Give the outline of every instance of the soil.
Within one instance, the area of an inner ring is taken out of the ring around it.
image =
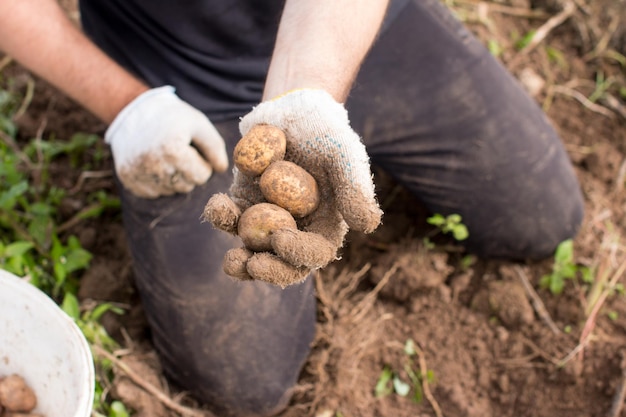
[[[626,368],[626,300],[619,290],[613,292],[591,312],[587,300],[590,287],[580,279],[567,280],[562,294],[556,296],[540,286],[541,277],[551,271],[552,259],[529,264],[469,258],[457,244],[440,236],[432,239],[436,247],[425,246],[424,236],[433,231],[426,223],[427,214],[406,192],[377,171],[381,201],[394,201],[386,208],[383,226],[372,235],[350,234],[342,259],[320,272],[316,278],[318,302],[317,337],[290,404],[280,416],[350,417],[403,416],[534,417],[626,415],[621,409]],[[619,268],[626,258],[619,239],[626,235],[624,180],[626,175],[626,103],[617,88],[626,86],[626,76],[618,54],[626,54],[626,6],[622,0],[577,0],[572,13],[551,29],[540,43],[521,51],[514,45],[520,37],[566,11],[571,2],[512,0],[501,2],[447,2],[481,39],[503,50],[499,58],[523,83],[542,106],[561,135],[582,186],[586,204],[585,222],[574,242],[576,263],[615,275],[623,282]],[[81,280],[80,297],[85,304],[94,300],[115,301],[127,309],[125,316],[105,315],[103,321],[110,333],[127,349],[123,360],[142,378],[179,399],[162,377],[133,283],[132,266],[118,212],[113,210],[69,228],[95,257]],[[104,126],[62,94],[13,63],[6,71],[35,83],[35,95],[26,113],[18,120],[23,138],[44,134],[64,138],[78,131],[102,135]],[[116,194],[107,158],[93,176],[83,176],[68,164],[56,166],[58,177],[78,191],[67,200],[68,212],[75,212],[87,204],[80,197],[100,188]],[[142,416],[179,416],[120,371],[110,394],[123,400]],[[407,396],[391,393],[375,396],[375,386],[386,368],[405,381],[426,381],[416,397],[414,385]],[[579,98],[592,96],[601,77],[612,82],[606,93],[593,103]],[[404,351],[409,340],[414,344],[414,351]],[[193,408],[192,400],[181,400]]]

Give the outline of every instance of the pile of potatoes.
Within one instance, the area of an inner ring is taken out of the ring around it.
[[[37,405],[37,399],[35,394],[22,377],[16,374],[14,374],[4,377],[0,377],[0,417],[44,417],[40,414],[31,413]]]
[[[245,175],[257,179],[260,190],[267,202],[251,206],[242,213],[237,225],[237,233],[247,249],[257,252],[271,250],[270,238],[272,231],[282,228],[297,229],[296,218],[302,218],[314,212],[320,202],[320,193],[315,179],[305,170],[293,162],[284,160],[286,149],[286,136],[280,129],[267,125],[256,125],[236,145],[233,156],[236,167]]]

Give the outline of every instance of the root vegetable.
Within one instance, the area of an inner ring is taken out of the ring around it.
[[[247,249],[258,252],[272,250],[271,241],[271,234],[278,229],[284,228],[297,229],[297,224],[291,214],[286,210],[274,204],[268,203],[259,203],[245,210],[238,221],[238,234]]]
[[[277,205],[287,210],[295,217],[303,217],[311,213],[317,208],[320,199],[318,186],[314,178],[305,170],[296,164],[285,160],[272,163],[262,174],[260,179],[259,186],[264,196],[268,201]]]
[[[233,157],[235,166],[244,174],[252,177],[260,175],[272,162],[283,159],[286,151],[286,138],[284,133],[278,128],[268,125],[257,125],[250,130],[235,146]]]
[[[35,408],[37,403],[36,397],[34,393],[21,376],[14,374],[1,379],[0,380],[0,403],[7,411],[14,412],[29,412]]]

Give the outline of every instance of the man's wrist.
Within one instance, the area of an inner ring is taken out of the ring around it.
[[[138,82],[138,83],[132,86],[121,88],[116,92],[114,93],[114,98],[109,101],[109,106],[103,109],[102,114],[99,115],[106,123],[111,124],[125,108],[143,94],[144,94],[150,90],[148,86]]]
[[[115,137],[116,133],[130,116],[131,117],[138,107],[144,102],[155,96],[165,94],[175,94],[175,88],[171,86],[163,86],[158,88],[146,89],[137,95],[128,95],[133,98],[123,107],[119,110],[110,124],[105,135],[105,142],[110,144],[113,137]]]

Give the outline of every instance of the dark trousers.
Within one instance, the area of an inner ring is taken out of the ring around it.
[[[347,104],[353,127],[363,137],[373,161],[411,191],[434,213],[460,213],[469,230],[468,249],[484,257],[538,258],[550,255],[558,243],[574,235],[583,217],[582,196],[573,170],[557,135],[541,111],[497,61],[435,0],[411,1],[388,26],[367,57]],[[261,283],[236,282],[222,274],[221,261],[226,250],[240,242],[200,221],[203,206],[213,193],[227,191],[231,181],[231,174],[218,174],[189,194],[152,200],[139,199],[122,190],[124,220],[133,257],[137,283],[152,330],[154,342],[168,377],[206,402],[241,413],[264,414],[284,404],[307,356],[314,335],[315,305],[312,280],[284,290]],[[227,143],[230,154],[239,137],[236,119],[215,123]],[[186,91],[177,91],[184,100]]]

